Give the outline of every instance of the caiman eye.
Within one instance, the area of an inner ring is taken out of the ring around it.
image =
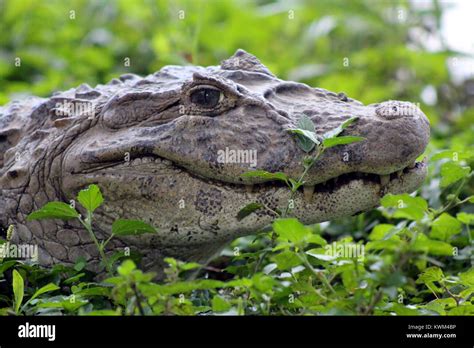
[[[209,88],[205,87],[207,88],[202,88],[195,91],[191,93],[190,98],[192,103],[205,108],[212,108],[216,107],[223,98],[223,94],[219,89]]]

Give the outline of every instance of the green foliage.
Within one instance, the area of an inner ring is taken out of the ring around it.
[[[28,220],[45,219],[78,220],[103,254],[103,266],[109,269],[105,280],[87,269],[87,260],[79,259],[72,267],[61,265],[46,270],[34,264],[8,259],[0,260],[0,284],[7,284],[0,293],[0,314],[9,315],[168,315],[172,314],[263,315],[474,315],[474,191],[472,170],[474,163],[474,109],[462,85],[453,84],[448,67],[457,53],[444,46],[436,52],[427,49],[421,38],[438,34],[443,11],[436,8],[414,6],[412,2],[354,1],[246,2],[244,7],[240,1],[132,1],[98,2],[75,0],[71,2],[36,2],[21,0],[0,2],[0,105],[24,94],[44,96],[87,82],[91,85],[107,82],[121,73],[149,74],[168,64],[186,64],[213,65],[232,54],[240,47],[256,55],[279,77],[335,91],[342,91],[366,104],[395,99],[418,102],[431,121],[432,137],[425,155],[429,160],[428,178],[417,194],[386,195],[380,208],[357,216],[308,227],[291,217],[291,209],[274,213],[276,218],[270,231],[236,240],[209,266],[169,259],[164,281],[156,282],[154,273],[144,273],[133,259],[119,253],[105,257],[107,242],[97,240],[93,227],[94,212],[104,204],[99,188],[93,184],[78,194],[78,208],[62,202],[51,202],[29,216]],[[307,172],[327,148],[363,140],[342,135],[347,123],[324,135],[317,135],[310,119],[302,114],[294,129],[289,130],[307,156],[302,165]],[[293,194],[304,182],[304,177],[290,178],[283,173],[252,171],[243,176],[284,182]],[[154,228],[137,221],[118,220],[111,227],[110,236],[153,232]],[[420,97],[427,86],[437,91],[437,101],[431,104]],[[254,203],[238,213],[241,220],[264,205]],[[408,15],[404,20],[396,20],[399,10]],[[21,67],[14,66],[16,56],[21,58]],[[180,10],[184,10],[185,20],[179,18]],[[130,58],[130,67],[124,64],[125,57]],[[75,18],[71,19],[71,9],[75,9]],[[294,11],[294,17],[289,19],[289,10]]]

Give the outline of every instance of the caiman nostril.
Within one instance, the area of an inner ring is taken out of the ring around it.
[[[377,115],[384,118],[388,119],[392,119],[402,117],[412,117],[419,112],[418,106],[410,102],[392,101],[388,101],[377,105],[375,110]]]

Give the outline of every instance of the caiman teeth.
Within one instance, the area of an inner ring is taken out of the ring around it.
[[[305,202],[309,203],[311,202],[314,191],[315,186],[313,185],[304,185],[303,189],[304,197]]]
[[[400,178],[403,174],[403,169],[402,169],[396,172],[396,174],[398,179],[400,179]]]
[[[389,183],[390,179],[390,175],[380,175],[380,180],[381,186],[385,186]]]

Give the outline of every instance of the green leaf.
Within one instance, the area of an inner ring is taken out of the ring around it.
[[[318,245],[323,246],[327,245],[327,241],[324,238],[317,234],[312,234],[305,240],[309,243],[315,244]]]
[[[104,200],[99,187],[93,184],[86,189],[80,191],[78,195],[78,200],[84,208],[91,212],[93,212],[102,204]]]
[[[238,212],[237,217],[237,218],[239,221],[246,217],[257,210],[261,209],[263,206],[262,204],[254,202],[247,205]]]
[[[329,138],[323,140],[323,144],[325,148],[330,148],[339,145],[343,145],[361,141],[365,139],[365,138],[357,136],[343,136],[339,137]]]
[[[136,268],[136,267],[135,263],[131,260],[127,259],[117,268],[118,273],[121,275],[126,276],[131,274]]]
[[[438,161],[438,160],[447,158],[453,161],[469,160],[469,159],[473,157],[473,153],[471,152],[463,151],[459,151],[446,150],[439,152],[434,155],[431,157],[431,161]]]
[[[289,241],[296,244],[301,243],[304,239],[308,237],[312,234],[311,229],[305,226],[296,219],[294,218],[289,218],[287,219],[277,219],[273,224],[273,229],[280,237]]]
[[[436,239],[446,241],[452,236],[461,232],[462,230],[462,224],[458,220],[447,213],[442,213],[437,219],[432,222],[432,228],[430,233],[430,237]]]
[[[40,209],[28,215],[27,218],[28,221],[42,219],[57,219],[68,220],[80,217],[80,214],[68,204],[61,202],[49,202]]]
[[[395,195],[391,194],[387,194],[382,198],[381,203],[385,208],[394,208],[396,209],[392,215],[393,217],[398,218],[405,218],[411,220],[421,220],[426,212],[427,212],[428,206],[427,202],[423,198],[419,197],[412,197],[408,194]]]
[[[420,283],[429,284],[435,281],[441,281],[444,277],[443,271],[438,267],[428,267],[424,272],[420,274],[416,282],[416,283]]]
[[[250,171],[242,174],[241,177],[247,178],[251,178],[256,177],[269,180],[278,180],[283,181],[288,184],[288,178],[286,174],[281,172],[272,173],[262,170],[257,170],[253,171]]]
[[[472,268],[467,271],[463,273],[459,274],[459,276],[463,284],[467,286],[474,286],[474,268]]]
[[[280,253],[279,253],[272,257],[272,260],[276,263],[279,270],[287,270],[292,268],[301,264],[302,262],[298,256],[293,252],[289,250],[285,250]]]
[[[214,312],[224,312],[228,311],[231,307],[231,304],[221,297],[217,295],[213,297],[212,302],[212,308]]]
[[[308,153],[314,148],[315,144],[319,145],[320,142],[315,132],[315,128],[314,124],[311,119],[307,116],[303,114],[299,119],[296,128],[292,128],[287,130],[296,135],[296,140],[299,147],[304,151]]]
[[[122,236],[129,235],[136,235],[148,233],[156,233],[155,228],[139,220],[132,220],[118,219],[113,223],[112,228],[112,234]]]
[[[41,295],[47,292],[54,291],[60,289],[60,287],[52,283],[50,283],[46,285],[37,290],[30,299],[26,302],[22,308],[22,310],[27,307],[28,304],[36,298]]]
[[[457,219],[461,222],[468,225],[473,225],[474,223],[474,214],[467,213],[461,212],[456,215]]]
[[[441,187],[446,187],[468,176],[471,170],[470,166],[463,166],[456,162],[447,162],[442,165],[441,170],[441,177],[442,175],[441,183]]]
[[[304,130],[306,130],[314,133],[315,131],[315,126],[313,122],[309,117],[304,114],[302,114],[297,123],[297,128]]]
[[[13,282],[12,287],[13,285],[14,301],[14,309],[15,313],[19,314],[19,310],[23,300],[24,294],[24,281],[22,277],[18,271],[17,270],[13,270]]]
[[[453,246],[448,243],[440,241],[434,240],[429,239],[426,235],[422,234],[418,234],[416,239],[412,245],[412,250],[417,251],[427,252],[428,254],[440,256],[453,256]]]
[[[369,236],[369,239],[373,241],[379,240],[383,240],[392,239],[399,240],[399,238],[395,233],[399,231],[398,230],[394,225],[390,224],[377,224],[373,229]],[[392,234],[391,232],[396,232],[394,233]],[[395,230],[397,231],[392,231]]]
[[[78,272],[82,270],[86,266],[87,262],[85,258],[81,256],[82,257],[77,258],[76,263],[75,261],[74,269]]]
[[[340,133],[350,125],[355,122],[358,118],[357,115],[356,117],[352,117],[343,122],[341,125],[323,134],[323,139],[328,139],[337,137]]]

